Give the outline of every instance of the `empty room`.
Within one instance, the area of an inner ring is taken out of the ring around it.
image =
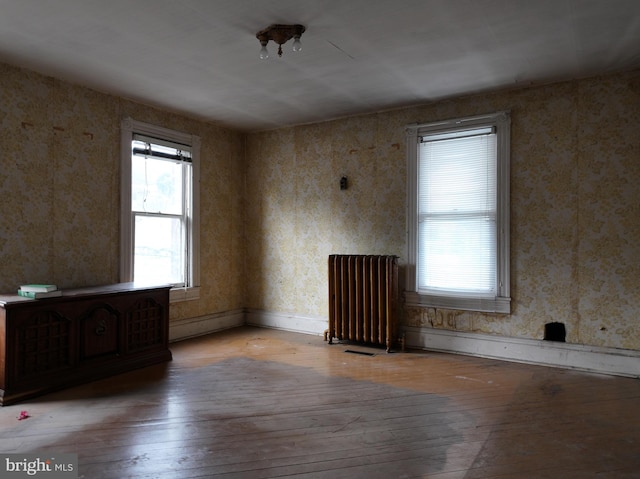
[[[178,0],[164,1],[6,0],[0,10],[0,434],[0,477],[185,479],[190,478],[636,478],[640,469],[640,136],[640,3],[634,0],[446,1],[427,0],[281,1]]]

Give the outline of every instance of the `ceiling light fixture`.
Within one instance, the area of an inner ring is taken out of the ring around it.
[[[302,49],[300,38],[306,29],[303,25],[289,25],[275,24],[258,32],[256,36],[261,45],[260,58],[264,59],[268,58],[267,43],[271,40],[278,44],[278,56],[282,56],[282,45],[292,38],[294,39],[293,46],[293,51],[297,52]]]

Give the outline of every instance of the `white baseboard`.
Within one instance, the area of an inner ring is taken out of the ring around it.
[[[328,328],[328,323],[327,318],[305,316],[290,314],[247,309],[246,316],[246,325],[298,332],[306,334],[323,335]]]
[[[428,328],[403,327],[406,347],[412,348],[473,356],[524,363],[636,378],[640,377],[640,351],[580,345],[550,341],[504,337],[478,333],[468,333]],[[194,318],[170,322],[170,342],[176,341],[246,325],[269,328],[322,336],[328,328],[327,318],[321,317],[313,317],[259,310],[242,309]]]
[[[245,325],[245,317],[244,310],[241,309],[237,310],[229,311],[193,318],[170,321],[169,326],[169,341],[172,342],[186,339],[228,329]]]
[[[636,351],[611,348],[606,348],[540,340],[509,338],[476,333],[466,333],[428,328],[403,327],[406,347],[459,354],[563,368],[620,376],[632,377],[636,378],[640,376],[640,352]]]

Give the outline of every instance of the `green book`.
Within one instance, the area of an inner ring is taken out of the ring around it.
[[[28,284],[20,286],[20,290],[26,292],[41,293],[45,293],[57,290],[57,286],[52,284]]]
[[[18,290],[18,295],[24,297],[35,299],[40,299],[53,297],[62,296],[62,290],[57,290],[46,292],[38,292],[24,291],[21,289]]]

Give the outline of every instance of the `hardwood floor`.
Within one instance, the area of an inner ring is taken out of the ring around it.
[[[329,345],[318,337],[265,329],[243,328],[172,344],[173,361],[49,395],[0,409],[1,453],[55,452],[79,454],[79,478],[95,479],[280,478],[423,478],[446,479],[512,478],[640,478],[640,384],[637,380],[428,352],[391,353],[347,344]],[[20,411],[28,411],[29,419],[17,421]]]

